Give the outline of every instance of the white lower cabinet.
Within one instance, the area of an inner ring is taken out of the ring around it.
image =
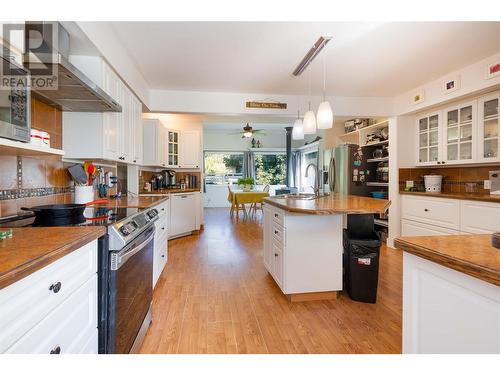
[[[461,201],[461,211],[460,215],[461,219],[460,228],[463,232],[478,234],[487,234],[500,231],[500,204],[496,203],[476,201],[465,201]]]
[[[427,236],[469,234],[489,234],[500,230],[500,203],[478,201],[416,196],[410,195],[401,195],[401,236]]]
[[[197,229],[197,201],[199,201],[196,196],[197,192],[187,193],[171,194],[170,227],[169,238],[171,238],[190,233]]]
[[[70,353],[74,354],[83,353],[97,353],[97,345],[88,347],[87,343],[97,334],[97,276],[96,274],[83,285],[32,329],[5,352],[8,353],[16,353],[61,354]]]
[[[63,353],[96,353],[98,349],[97,334],[97,239],[28,276],[0,290],[0,352],[19,353],[50,353],[51,351]]]
[[[403,258],[403,353],[408,354],[418,353],[427,354],[475,354],[500,353],[500,298],[499,287],[457,271],[405,252]]]
[[[270,205],[264,205],[264,244],[263,261],[266,268],[284,294],[288,295],[306,293],[335,291],[342,290],[342,255],[343,251],[342,238],[342,215],[313,215],[289,213]]]
[[[154,251],[153,260],[153,286],[154,288],[160,276],[164,269],[168,259],[168,246],[169,226],[168,224],[170,212],[170,200],[168,196],[167,199],[155,207],[159,213],[159,219],[155,223]]]
[[[456,235],[460,234],[460,232],[456,230],[431,225],[410,220],[402,219],[401,224],[401,236],[426,236],[451,235],[455,234]]]

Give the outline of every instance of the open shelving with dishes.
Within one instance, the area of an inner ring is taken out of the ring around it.
[[[373,146],[387,144],[388,142],[388,130],[389,122],[386,118],[386,120],[380,121],[374,124],[346,133],[340,135],[338,138],[344,142],[357,144],[363,147],[366,146]],[[369,136],[380,134],[380,138],[372,137]],[[375,141],[376,138],[379,141]]]

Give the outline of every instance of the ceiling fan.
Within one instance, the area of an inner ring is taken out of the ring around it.
[[[243,127],[243,131],[242,131],[236,134],[242,134],[242,138],[249,138],[253,136],[256,133],[260,134],[265,135],[265,130],[261,129],[256,129],[254,130],[248,123]]]

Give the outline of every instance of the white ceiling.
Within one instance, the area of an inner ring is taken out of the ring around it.
[[[155,89],[283,94],[308,94],[308,72],[311,71],[312,93],[319,95],[322,91],[323,54],[327,59],[327,94],[347,96],[395,96],[500,51],[500,22],[441,22],[377,23],[331,23],[167,22],[111,22],[115,32],[151,87]],[[328,35],[334,37],[306,72],[299,79],[291,75],[292,71],[320,35]]]

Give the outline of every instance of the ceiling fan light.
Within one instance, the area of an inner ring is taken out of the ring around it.
[[[305,113],[303,123],[303,133],[306,134],[315,134],[316,132],[316,119],[315,115],[313,111],[310,110]]]
[[[243,135],[245,138],[249,138],[252,137],[253,133],[249,131],[247,131],[243,133]]]
[[[328,101],[324,101],[319,105],[317,115],[317,125],[318,129],[327,129],[332,128],[333,122],[333,114],[332,109],[329,102]]]
[[[294,124],[293,126],[292,135],[292,139],[295,140],[302,140],[304,139],[303,124],[302,120],[299,118],[297,119],[296,119]]]

